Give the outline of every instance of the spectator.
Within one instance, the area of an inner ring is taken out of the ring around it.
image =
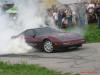
[[[98,28],[100,28],[100,3],[98,3],[98,7],[95,9],[96,17],[98,21]]]
[[[66,13],[66,17],[67,19],[69,24],[72,23],[72,13],[71,9],[68,9]]]
[[[70,9],[69,5],[63,5],[59,8],[55,10],[56,9],[52,9],[49,13],[51,14],[49,14],[54,20],[57,26],[58,25],[60,27],[65,26],[69,26],[75,24],[79,25],[77,26],[84,28],[82,27],[86,27],[83,25],[86,25],[88,23],[94,23],[98,20],[96,20],[96,16],[97,16],[99,20],[99,16],[97,12],[96,13],[95,15],[95,9],[97,11],[99,9],[98,5],[99,7],[98,2],[94,1],[92,1],[89,3],[85,1],[86,2],[81,3],[77,3],[73,4],[73,9],[72,7],[73,10]]]
[[[86,14],[86,7],[84,3],[81,5],[81,3],[79,8],[78,12],[79,10],[78,19],[78,26],[81,28],[86,27],[84,26],[86,23],[86,17],[87,19]]]
[[[55,22],[56,26],[58,23],[58,14],[57,10],[54,10],[53,14],[53,18]]]
[[[68,20],[65,16],[62,20],[62,28],[66,28],[68,25]]]
[[[94,11],[96,7],[96,3],[94,1],[90,2],[87,6],[87,13],[88,19],[88,23],[92,23],[96,22],[96,16],[94,12]]]
[[[87,9],[91,8],[95,8],[95,5],[92,1],[88,4]]]
[[[63,13],[62,14],[61,10],[59,10],[58,17],[58,26],[61,27],[62,25]]]
[[[79,21],[79,17],[80,11],[79,13],[80,8],[80,4],[76,4],[74,5],[75,7],[75,12],[73,14],[75,18],[75,22],[77,25]]]

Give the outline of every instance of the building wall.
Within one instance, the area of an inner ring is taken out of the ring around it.
[[[61,4],[55,0],[46,0],[44,1],[45,3],[45,7],[47,8],[51,8],[53,6],[59,6]]]
[[[96,2],[100,2],[100,0],[90,0]]]

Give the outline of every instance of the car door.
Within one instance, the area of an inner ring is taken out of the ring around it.
[[[36,34],[35,36],[35,30],[29,29],[31,30],[27,30],[25,33],[25,39],[27,43],[33,46],[37,45],[36,44],[36,36],[35,38]]]

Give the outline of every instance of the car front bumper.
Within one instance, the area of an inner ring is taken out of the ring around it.
[[[85,43],[86,42],[83,38],[82,40],[77,40],[71,41],[60,43],[53,43],[54,48],[61,48],[74,46],[81,45]]]

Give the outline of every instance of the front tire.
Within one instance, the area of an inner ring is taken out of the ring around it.
[[[44,40],[43,47],[44,51],[48,53],[52,53],[54,50],[52,42],[50,40],[46,40],[45,42]]]

